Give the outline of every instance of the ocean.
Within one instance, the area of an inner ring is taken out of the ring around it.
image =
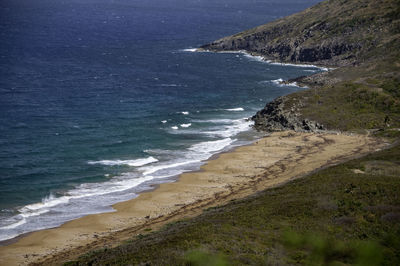
[[[0,6],[0,240],[10,239],[27,232],[59,226],[67,221],[93,213],[112,212],[112,204],[131,199],[156,184],[174,181],[179,174],[197,169],[212,155],[252,142],[261,135],[251,128],[252,122],[247,120],[274,98],[303,89],[293,85],[282,85],[277,81],[323,71],[318,67],[274,64],[240,53],[193,52],[193,48],[212,41],[302,10],[320,1],[317,0],[145,0],[2,0]]]

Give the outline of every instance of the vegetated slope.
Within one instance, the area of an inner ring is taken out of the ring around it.
[[[344,130],[377,129],[386,130],[385,134],[393,134],[391,129],[400,127],[400,0],[330,0],[318,4],[304,11],[232,36],[226,37],[201,47],[213,51],[236,50],[244,50],[277,61],[295,63],[308,63],[340,67],[325,73],[295,79],[298,83],[313,89],[289,95],[279,99],[256,114],[253,118],[258,129],[271,131],[286,129],[303,130],[336,129]]]
[[[301,12],[255,28],[224,38],[203,46],[201,48],[215,51],[228,50],[244,50],[265,56],[269,59],[285,62],[304,62],[340,66],[371,59],[370,52],[376,53],[376,49],[383,49],[397,43],[400,31],[400,14],[399,1],[393,0],[330,0],[318,4]]]
[[[344,164],[329,168],[277,188],[267,190],[244,200],[235,201],[223,206],[209,209],[196,218],[173,223],[154,233],[149,232],[135,237],[130,241],[116,248],[101,250],[83,256],[68,265],[244,265],[289,265],[293,264],[312,265],[347,264],[372,265],[400,265],[400,259],[400,159],[400,145]]]
[[[400,63],[398,58],[393,58],[363,64],[356,67],[350,66],[342,67],[333,71],[295,79],[297,83],[310,88],[305,90],[281,97],[268,104],[253,117],[257,129],[272,131],[286,129],[315,131],[319,129],[340,130],[362,132],[366,129],[377,134],[390,136],[399,135],[400,123]]]

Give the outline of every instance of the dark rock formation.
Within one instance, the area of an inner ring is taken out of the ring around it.
[[[270,43],[266,41],[272,38],[269,31],[265,33],[246,36],[243,38],[233,39],[222,39],[207,45],[202,46],[201,48],[206,50],[221,51],[232,50],[230,51],[245,50],[255,54],[259,54],[271,60],[282,62],[305,63],[312,63],[316,64],[337,66],[342,65],[346,65],[353,62],[355,57],[349,54],[361,48],[358,44],[348,44],[344,43],[340,40],[334,40],[320,44],[310,45],[304,44],[305,40],[300,41],[284,40],[278,43]]]
[[[332,0],[323,2],[296,14],[223,38],[202,46],[202,49],[214,51],[231,51],[244,50],[250,53],[261,55],[270,60],[294,63],[309,63],[330,66],[342,66],[363,62],[379,55],[371,53],[376,47],[384,45],[393,41],[390,35],[394,35],[399,33],[398,21],[400,8],[398,2],[391,0],[386,1],[380,0],[371,1],[367,0],[354,1],[342,0]]]
[[[267,131],[279,131],[286,130],[303,131],[307,131],[314,132],[324,130],[324,126],[316,122],[305,119],[301,119],[297,109],[301,106],[301,101],[288,108],[287,100],[285,96],[282,96],[267,104],[263,109],[259,111],[251,118],[255,123],[254,127],[258,130]]]

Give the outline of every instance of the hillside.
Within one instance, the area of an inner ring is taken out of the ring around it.
[[[291,63],[307,63],[335,67],[335,70],[306,77],[300,77],[294,80],[301,85],[310,89],[279,98],[265,107],[253,117],[256,128],[269,131],[286,129],[303,130],[318,130],[322,129],[359,131],[365,129],[385,135],[398,134],[396,129],[400,127],[400,2],[395,0],[379,0],[375,1],[361,0],[332,0],[323,2],[304,11],[232,36],[226,37],[201,47],[201,49],[216,51],[244,50],[252,54],[262,55],[265,59]]]
[[[303,63],[313,63],[322,65],[339,66],[354,64],[373,60],[389,52],[398,55],[400,31],[400,11],[399,2],[394,0],[333,0],[320,3],[299,13],[275,21],[216,41],[201,47],[203,49],[215,51],[238,50],[243,50],[260,55],[270,59],[282,62]]]

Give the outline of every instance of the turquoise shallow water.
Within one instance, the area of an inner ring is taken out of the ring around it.
[[[5,240],[26,232],[60,225],[64,222],[91,213],[112,211],[111,204],[132,198],[151,184],[167,181],[182,172],[198,169],[202,162],[214,154],[251,141],[256,135],[250,128],[251,123],[245,120],[274,98],[301,89],[294,86],[281,86],[275,81],[321,71],[313,67],[298,67],[269,64],[243,54],[227,53],[195,53],[187,50],[213,40],[278,18],[298,11],[317,2],[304,0],[292,1],[192,1],[175,0],[161,1],[109,1],[103,0],[65,1],[43,0],[37,1],[7,0],[0,3],[0,33],[2,37],[0,50],[0,240]]]

